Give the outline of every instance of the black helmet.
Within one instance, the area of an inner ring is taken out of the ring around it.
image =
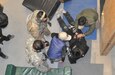
[[[46,11],[40,10],[37,15],[37,19],[43,20],[43,18],[47,18],[47,16],[45,12]]]
[[[40,50],[45,48],[44,45],[43,41],[39,40],[35,40],[33,44],[33,48],[37,51],[42,51]]]
[[[86,17],[82,16],[78,19],[78,24],[83,26],[84,25],[85,25],[87,21]]]
[[[8,24],[8,16],[4,13],[0,13],[0,28],[5,28]]]

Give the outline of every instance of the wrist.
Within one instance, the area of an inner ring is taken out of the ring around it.
[[[85,37],[85,34],[82,35]]]
[[[76,35],[78,35],[77,31],[75,34]]]

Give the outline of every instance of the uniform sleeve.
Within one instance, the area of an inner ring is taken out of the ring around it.
[[[29,56],[28,48],[29,49],[28,47],[29,43],[28,39],[25,44],[26,44],[26,51],[25,49],[26,58],[25,58],[28,63],[30,63],[30,60],[28,56]]]
[[[96,23],[95,23],[91,25],[88,30],[84,33],[85,35],[86,36],[87,36],[93,33],[96,27]]]
[[[29,39],[25,41],[27,42],[25,43],[26,45],[26,51],[25,51],[28,55],[28,48],[29,50],[28,44],[29,46]]]
[[[35,66],[39,71],[46,72],[49,70],[50,70],[50,68],[48,64],[46,63],[48,62],[45,62],[39,65],[36,64]]]
[[[45,31],[44,35],[49,36],[51,34],[50,30],[46,27],[45,26],[44,33]]]
[[[78,29],[78,19],[76,19],[75,22],[75,27],[77,31]]]
[[[30,39],[29,37],[26,41],[26,48],[25,52],[27,61],[29,62],[29,61],[31,58],[30,59],[32,50],[31,44],[33,43],[34,39],[30,37]]]

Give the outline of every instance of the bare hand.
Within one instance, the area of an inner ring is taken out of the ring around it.
[[[81,38],[85,36],[84,34],[79,34],[78,33],[77,38]]]

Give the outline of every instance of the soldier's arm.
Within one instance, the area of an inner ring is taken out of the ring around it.
[[[96,27],[96,24],[94,24],[90,26],[88,30],[83,34],[86,36],[87,36],[93,33]]]
[[[30,31],[31,29],[31,27],[30,27],[32,24],[33,23],[29,20],[27,24],[27,30]]]
[[[75,26],[77,32],[78,29],[78,19],[75,20]]]

